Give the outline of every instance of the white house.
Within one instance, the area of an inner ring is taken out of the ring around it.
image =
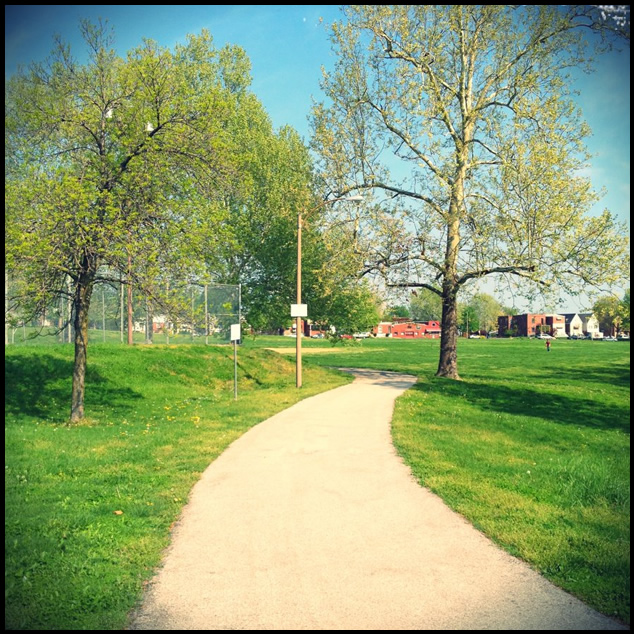
[[[592,338],[602,338],[603,336],[599,329],[599,323],[594,314],[590,313],[582,313],[578,315],[581,318],[583,326],[583,332],[586,334],[590,334]]]
[[[565,331],[570,336],[582,337],[589,334],[593,339],[602,338],[603,334],[599,331],[599,323],[595,316],[591,313],[569,313],[563,315],[565,319]]]
[[[580,316],[576,313],[563,314],[565,321],[565,329],[567,334],[572,337],[572,336],[583,337],[584,333],[584,328],[583,321]]]

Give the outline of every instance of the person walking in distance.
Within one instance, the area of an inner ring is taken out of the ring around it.
[[[546,348],[547,352],[550,352],[551,348],[551,341],[552,340],[548,339],[546,341]]]

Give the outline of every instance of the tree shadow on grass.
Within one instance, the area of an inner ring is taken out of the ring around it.
[[[30,417],[44,419],[57,423],[67,421],[70,413],[73,362],[53,355],[39,354],[37,356],[31,355],[5,357],[5,418],[8,422],[11,418]],[[106,407],[113,412],[121,413],[129,410],[132,406],[131,400],[141,399],[141,395],[130,388],[124,388],[113,383],[89,365],[86,374],[86,394],[87,416],[92,408]]]
[[[548,393],[528,387],[507,387],[498,383],[471,383],[467,380],[463,381],[455,381],[439,378],[434,378],[429,381],[417,384],[413,389],[461,399],[485,411],[505,413],[520,416],[537,417],[557,423],[608,430],[617,430],[629,435],[630,423],[630,412],[629,407],[601,403],[582,397]]]
[[[580,366],[573,368],[549,368],[548,371],[552,376],[553,380],[570,381],[585,383],[607,384],[630,389],[630,368],[629,364],[619,363],[615,363],[601,367],[593,366]],[[547,372],[543,372],[544,377]]]

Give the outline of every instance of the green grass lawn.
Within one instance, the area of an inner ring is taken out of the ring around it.
[[[419,383],[397,401],[392,427],[394,444],[419,481],[508,551],[528,562],[546,577],[600,611],[629,623],[629,536],[630,488],[629,397],[630,377],[629,342],[556,341],[548,354],[542,341],[525,339],[503,340],[459,340],[459,382],[433,377],[438,362],[439,342],[376,339],[328,353],[306,353],[307,364],[381,368],[418,374]]]
[[[239,391],[237,403],[233,395],[233,353],[231,347],[90,345],[86,394],[87,423],[67,427],[72,366],[72,345],[5,347],[5,627],[9,629],[105,630],[124,629],[128,612],[133,608],[168,542],[170,526],[178,516],[202,470],[236,438],[257,423],[306,396],[352,380],[314,367],[305,369],[306,387],[297,394],[294,364],[271,351],[239,349]]]
[[[238,403],[233,402],[231,347],[90,345],[86,403],[88,422],[73,428],[63,424],[68,415],[72,346],[11,346],[5,349],[5,624],[9,629],[121,629],[168,541],[169,531],[199,474],[229,443],[254,424],[296,401],[293,351],[295,339],[279,337],[247,338],[240,350],[240,394]],[[462,382],[434,378],[440,342],[378,339],[333,348],[328,341],[304,341],[303,397],[350,380],[322,370],[321,366],[371,367],[412,373],[420,377],[417,385],[397,401],[393,424],[393,442],[418,479],[500,545],[600,611],[629,623],[629,342],[556,341],[550,354],[537,340],[460,340],[459,366]],[[262,350],[267,347],[288,348],[288,356]]]

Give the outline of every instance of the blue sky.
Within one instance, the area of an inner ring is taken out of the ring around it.
[[[144,37],[156,40],[160,45],[170,47],[185,40],[186,35],[208,28],[218,48],[229,42],[244,48],[252,63],[253,90],[268,112],[275,127],[291,124],[306,140],[309,136],[308,117],[313,97],[320,99],[319,79],[322,65],[329,69],[333,62],[326,25],[341,16],[337,5],[151,5],[5,5],[5,75],[13,74],[19,65],[44,60],[53,47],[53,35],[58,34],[78,52],[81,46],[78,24],[80,18],[107,18],[115,33],[115,46],[121,55],[139,44]],[[579,73],[576,87],[580,92],[578,100],[594,134],[587,144],[593,157],[590,174],[595,190],[607,189],[607,194],[598,206],[597,211],[607,207],[629,225],[630,208],[630,55],[628,48],[621,53],[613,53],[599,57],[596,72],[590,75]]]

